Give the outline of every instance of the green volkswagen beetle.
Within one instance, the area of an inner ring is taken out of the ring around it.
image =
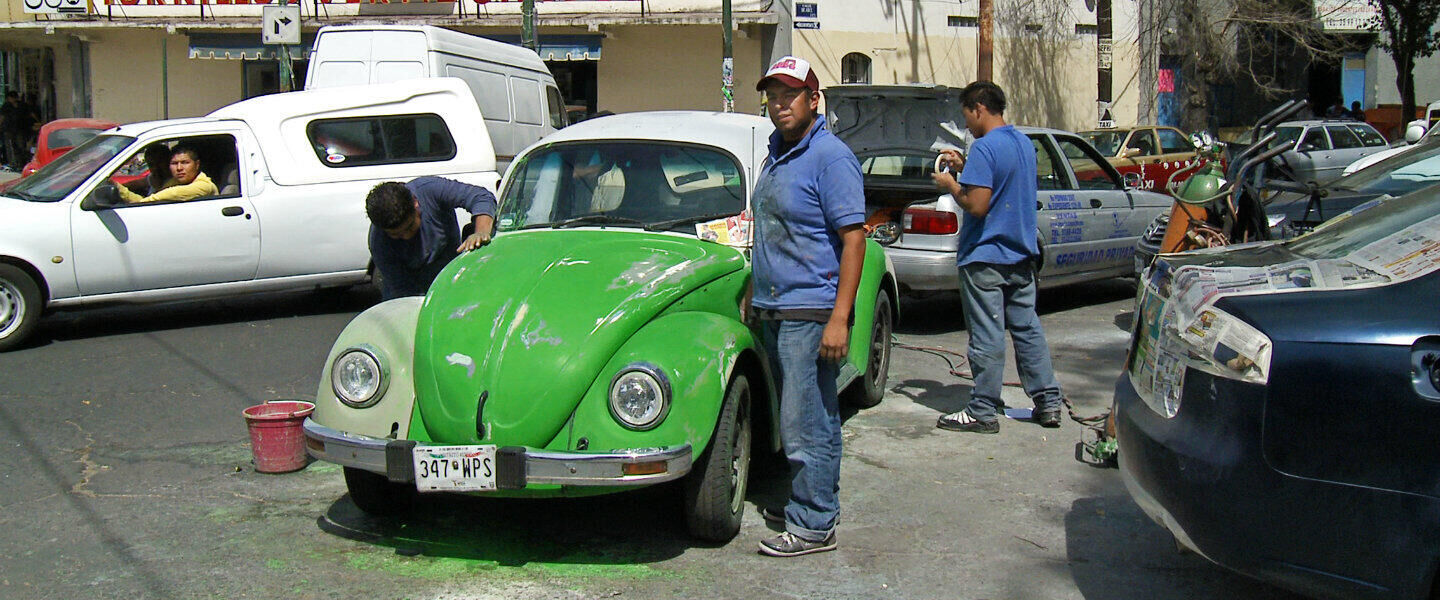
[[[772,126],[767,119],[747,115],[695,112],[658,112],[606,116],[558,131],[521,155],[511,167],[500,195],[497,236],[489,246],[457,257],[439,276],[425,296],[386,301],[357,316],[340,335],[325,364],[315,410],[304,426],[310,456],[342,465],[351,499],[372,515],[406,510],[424,492],[456,492],[509,497],[575,496],[607,493],[678,480],[689,532],[703,540],[728,541],[739,531],[752,451],[779,451],[777,394],[757,332],[745,323],[738,308],[750,276],[745,213]],[[898,319],[895,283],[883,249],[868,241],[849,354],[838,381],[848,401],[863,407],[877,404],[884,394],[892,324]]]

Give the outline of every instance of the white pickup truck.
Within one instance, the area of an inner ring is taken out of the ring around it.
[[[277,290],[345,286],[368,281],[370,270],[364,197],[376,183],[435,174],[496,190],[499,180],[492,145],[469,87],[456,78],[437,78],[399,83],[322,89],[264,96],[229,105],[204,117],[126,124],[107,131],[75,149],[0,194],[0,352],[17,346],[33,331],[42,312],[118,303],[156,302]],[[146,194],[144,150],[158,144],[170,148],[182,143],[198,152],[202,170],[215,184],[220,194],[179,202],[123,203],[114,186],[123,185]]]

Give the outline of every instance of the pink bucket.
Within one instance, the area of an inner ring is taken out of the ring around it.
[[[242,411],[248,426],[256,471],[264,473],[281,473],[299,470],[306,465],[305,439],[303,432],[303,421],[314,409],[314,403],[302,401],[276,401],[247,408]]]

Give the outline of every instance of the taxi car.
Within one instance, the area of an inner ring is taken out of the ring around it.
[[[939,195],[930,176],[935,167],[936,139],[963,145],[964,121],[960,109],[959,90],[937,85],[849,85],[826,88],[827,118],[833,132],[855,152],[863,170],[870,236],[882,245],[894,264],[901,292],[916,295],[958,290],[956,251],[960,241],[961,210],[950,194]],[[1092,146],[1074,133],[1046,128],[1018,127],[1034,144],[1037,159],[1038,235],[1042,256],[1038,284],[1044,288],[1132,274],[1136,241],[1158,214],[1167,213],[1173,201],[1167,196],[1128,187],[1119,174]]]
[[[1141,127],[1084,131],[1078,133],[1102,154],[1123,176],[1139,178],[1135,188],[1163,192],[1172,175],[1194,162],[1198,156],[1196,147],[1185,134],[1176,128],[1164,126],[1143,126]],[[1182,181],[1191,171],[1186,171],[1176,182]]]
[[[729,540],[739,530],[753,446],[761,451],[779,449],[777,395],[758,333],[741,318],[739,304],[750,279],[746,210],[773,128],[769,120],[751,115],[680,111],[620,114],[570,125],[524,151],[508,170],[499,198],[498,234],[490,245],[458,257],[441,272],[425,296],[386,301],[358,315],[341,333],[326,360],[313,414],[303,424],[310,456],[342,466],[350,498],[363,512],[389,515],[410,507],[421,493],[449,491],[522,498],[603,494],[682,479],[684,514],[690,534],[705,540]],[[850,403],[871,407],[883,397],[890,356],[890,332],[897,316],[897,289],[883,249],[868,240],[847,360],[836,384]]]
[[[1440,315],[1434,304],[1440,293],[1440,191],[1431,186],[1336,218],[1298,239],[1158,256],[1143,278],[1127,364],[1114,389],[1114,411],[1122,479],[1135,502],[1184,546],[1222,566],[1311,596],[1333,598],[1434,598],[1440,555],[1440,388]]]

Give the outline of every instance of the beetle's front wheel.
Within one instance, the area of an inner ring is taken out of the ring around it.
[[[390,481],[386,476],[356,468],[344,467],[344,477],[351,499],[358,508],[369,514],[379,516],[389,516],[407,512],[418,494],[413,486]]]
[[[727,542],[738,533],[742,519],[746,486],[750,468],[752,431],[750,415],[751,394],[748,379],[742,374],[736,374],[729,385],[713,437],[705,453],[699,457],[685,482],[684,498],[687,527],[692,536],[708,541]]]

